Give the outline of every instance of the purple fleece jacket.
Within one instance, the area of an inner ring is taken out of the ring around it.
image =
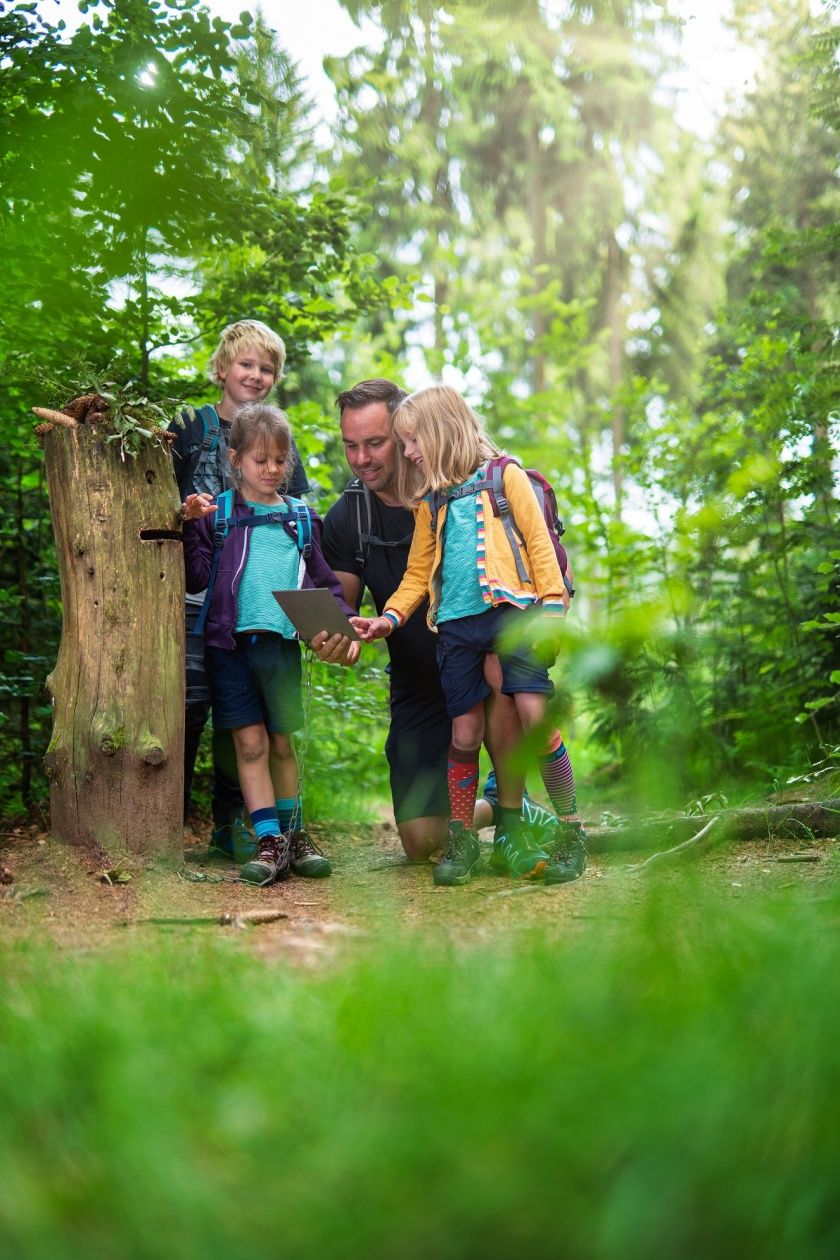
[[[204,631],[206,645],[232,650],[236,647],[234,636],[237,617],[237,595],[250,544],[251,528],[234,528],[229,531],[223,543]],[[198,520],[186,522],[183,533],[186,574],[186,587],[189,592],[200,592],[207,587],[212,563],[214,535],[214,514]],[[312,525],[312,544],[302,584],[303,587],[324,587],[332,592],[346,615],[355,617],[356,611],[345,602],[340,582],[325,560],[321,546],[322,523],[317,514],[307,507]],[[235,491],[232,513],[233,518],[250,516],[254,513]],[[283,525],[292,538],[298,537],[294,521]]]

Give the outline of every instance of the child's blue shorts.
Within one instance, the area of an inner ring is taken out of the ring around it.
[[[236,646],[235,651],[209,646],[206,650],[206,663],[212,701],[213,727],[221,730],[263,724],[270,733],[292,733],[303,726],[301,699],[301,656],[298,642],[274,633],[235,634]]]
[[[554,689],[546,668],[523,642],[513,648],[499,649],[499,638],[510,630],[510,618],[522,617],[524,611],[510,604],[501,604],[484,612],[438,624],[437,660],[449,718],[463,715],[487,697],[493,690],[485,678],[484,663],[486,655],[497,652],[501,665],[503,694],[529,693],[553,695]]]

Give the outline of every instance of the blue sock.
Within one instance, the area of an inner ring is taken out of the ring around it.
[[[296,798],[278,798],[275,803],[280,826],[281,832],[285,833],[291,830],[295,814],[297,802]],[[301,824],[299,817],[296,820],[298,830]]]
[[[273,808],[264,808],[252,812],[251,817],[255,833],[258,838],[280,834],[280,825],[277,810]]]

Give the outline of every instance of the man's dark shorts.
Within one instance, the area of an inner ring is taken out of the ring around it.
[[[502,694],[528,693],[553,695],[554,689],[546,668],[523,641],[512,647],[498,641],[510,632],[513,619],[526,617],[524,611],[510,604],[501,604],[482,613],[438,624],[437,659],[449,717],[454,718],[464,714],[486,699],[492,689],[485,678],[484,663],[487,654],[497,652],[502,670]]]
[[[212,698],[213,724],[217,729],[234,729],[262,723],[270,733],[290,734],[303,726],[301,699],[301,656],[298,642],[272,633],[253,634],[243,633],[235,636],[237,646],[235,651],[209,646],[206,651],[206,662]]]
[[[451,721],[447,714],[441,689],[436,686],[424,689],[407,687],[392,681],[390,705],[391,709],[391,723],[385,749],[390,771],[390,784],[395,820],[401,823],[417,818],[439,815],[448,816],[449,802],[446,771],[448,751],[451,739]]]

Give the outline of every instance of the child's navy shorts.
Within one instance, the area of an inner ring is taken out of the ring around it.
[[[500,649],[499,640],[510,628],[510,618],[523,617],[524,611],[510,604],[501,604],[484,612],[438,624],[437,660],[449,718],[463,715],[487,697],[492,690],[484,675],[484,659],[490,653],[498,654],[502,672],[502,693],[508,695],[524,692],[552,696],[554,691],[547,669],[524,643]]]
[[[303,726],[301,698],[301,656],[298,642],[274,633],[235,634],[236,646],[235,651],[209,646],[206,650],[206,662],[212,700],[213,727],[221,730],[263,724],[270,733],[292,733]]]

